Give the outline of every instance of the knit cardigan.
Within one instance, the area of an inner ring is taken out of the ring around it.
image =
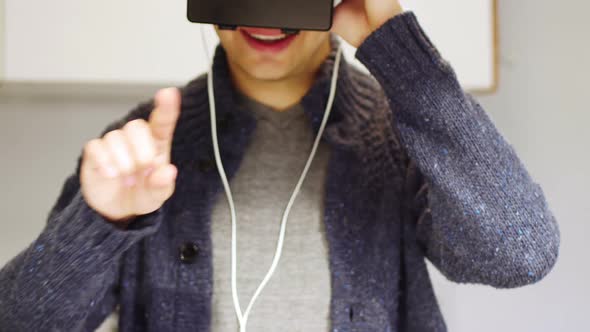
[[[387,21],[364,41],[355,54],[373,75],[366,74],[345,62],[341,65],[334,106],[322,139],[329,143],[332,151],[327,171],[324,218],[329,250],[332,295],[330,309],[331,331],[388,332],[447,331],[424,263],[426,258],[452,282],[490,285],[499,288],[518,287],[540,281],[552,268],[558,256],[560,233],[541,188],[531,177],[509,143],[501,135],[477,101],[460,87],[454,72],[426,36],[410,10]],[[171,160],[179,169],[174,195],[157,211],[135,218],[126,229],[110,224],[86,204],[79,188],[80,155],[74,172],[65,180],[60,194],[47,219],[47,224],[36,240],[0,271],[0,331],[93,331],[115,308],[119,308],[119,331],[209,331],[213,279],[210,230],[211,211],[216,195],[223,195],[222,186],[213,158],[206,73],[182,86],[182,110],[174,133]],[[236,88],[231,80],[225,51],[218,45],[214,59],[214,79],[221,156],[229,178],[235,174],[256,123],[249,113],[235,111]],[[320,68],[315,83],[301,101],[316,133],[322,120],[338,42],[332,37],[333,51]],[[150,98],[107,126],[101,136],[135,118],[147,119],[154,103]]]

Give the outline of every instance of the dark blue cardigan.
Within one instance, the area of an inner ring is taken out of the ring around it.
[[[424,259],[428,258],[448,279],[461,283],[479,283],[501,288],[516,287],[537,282],[550,271],[558,256],[559,230],[539,185],[534,182],[508,142],[503,138],[479,104],[461,88],[452,69],[426,37],[411,11],[389,20],[363,43],[355,56],[366,65],[376,80],[343,62],[334,108],[323,139],[330,143],[332,151],[327,177],[324,216],[329,247],[332,291],[331,308],[332,331],[446,331],[446,327],[435,298]],[[212,288],[210,217],[213,199],[224,192],[213,159],[205,75],[182,87],[183,107],[173,140],[172,161],[179,169],[176,192],[159,210],[135,219],[126,230],[108,223],[85,204],[79,189],[80,154],[75,172],[65,182],[59,197],[49,214],[47,226],[34,242],[0,271],[0,331],[93,331],[119,304],[120,331],[209,331]],[[215,58],[215,82],[221,154],[230,179],[235,174],[256,121],[245,112],[234,112],[236,91],[230,78],[224,50],[218,46]],[[322,66],[315,84],[301,102],[316,132],[319,128],[329,90],[329,82],[335,51]],[[102,134],[122,126],[131,119],[148,117],[154,102],[150,99],[107,127]]]

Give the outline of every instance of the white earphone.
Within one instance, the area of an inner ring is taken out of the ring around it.
[[[231,280],[232,294],[234,306],[240,328],[238,332],[246,332],[246,327],[248,318],[254,303],[257,298],[272,276],[278,264],[282,251],[286,228],[287,219],[295,199],[305,178],[317,149],[332,108],[337,86],[338,74],[342,53],[341,47],[338,48],[332,75],[329,95],[323,119],[309,157],[290,199],[288,204],[283,214],[276,250],[272,263],[267,273],[253,295],[245,312],[242,312],[238,297],[236,275],[237,259],[236,246],[237,240],[236,221],[237,217],[232,196],[225,171],[220,156],[217,135],[215,102],[213,82],[213,61],[208,53],[207,43],[202,24],[201,26],[201,34],[205,52],[210,64],[208,75],[208,92],[210,108],[211,130],[215,158],[218,171],[222,180],[229,205],[231,213],[232,230],[231,247]]]

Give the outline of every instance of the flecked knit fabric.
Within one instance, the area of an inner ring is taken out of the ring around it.
[[[476,100],[462,90],[452,69],[429,41],[411,11],[394,17],[369,36],[357,50],[356,57],[367,66],[373,77],[364,74],[344,62],[341,66],[334,108],[323,138],[332,147],[327,172],[324,219],[329,247],[331,282],[330,316],[333,331],[380,331],[447,331],[435,298],[424,260],[429,259],[448,279],[461,283],[478,283],[506,289],[540,281],[556,263],[560,238],[558,227],[540,186],[533,180],[509,143],[503,138]],[[60,195],[48,216],[48,224],[36,240],[0,271],[0,326],[3,331],[92,331],[119,304],[121,331],[209,331],[211,316],[212,274],[210,220],[212,204],[223,189],[212,159],[206,78],[202,75],[183,87],[182,111],[174,135],[171,160],[179,169],[176,192],[159,210],[135,219],[126,230],[111,225],[86,205],[79,191],[79,159],[75,172],[66,179]],[[254,118],[234,111],[235,93],[223,48],[217,47],[214,69],[221,153],[229,177],[234,176],[254,128]],[[334,51],[322,66],[313,87],[301,101],[316,133],[319,127],[328,95],[330,75],[334,62]],[[135,118],[148,118],[154,102],[148,100],[105,129],[104,134]],[[178,258],[188,247],[197,248],[189,261]]]

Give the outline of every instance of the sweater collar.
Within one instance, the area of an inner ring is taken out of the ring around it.
[[[366,78],[349,64],[343,55],[341,60],[334,103],[322,138],[333,148],[352,150],[359,145],[359,127],[368,117],[368,112],[373,108],[369,99],[360,97],[367,88]],[[218,44],[213,59],[214,85],[216,109],[216,118],[219,128],[230,128],[229,132],[220,129],[220,145],[227,153],[240,155],[255,127],[256,119],[248,112],[240,112],[238,106],[240,95],[232,79],[225,51],[222,46]],[[178,160],[194,160],[194,149],[201,150],[211,147],[209,107],[205,75],[192,81],[183,88],[183,110],[175,136],[174,152]],[[322,121],[330,90],[331,77],[338,48],[342,43],[335,36],[331,35],[331,52],[318,70],[315,81],[300,102],[312,127],[316,136]],[[226,126],[233,121],[234,125]]]
[[[334,102],[323,137],[334,146],[341,146],[343,142],[338,137],[351,121],[350,116],[359,110],[358,105],[349,98],[351,94],[355,93],[355,85],[352,78],[350,65],[342,55],[338,76],[337,89]],[[311,123],[316,135],[323,119],[330,90],[330,85],[338,47],[342,44],[335,36],[331,34],[331,51],[329,55],[319,68],[314,82],[311,87],[301,100],[304,111]],[[215,94],[218,118],[222,120],[236,112],[236,107],[240,97],[238,90],[232,80],[225,50],[219,44],[215,52],[213,65]]]

